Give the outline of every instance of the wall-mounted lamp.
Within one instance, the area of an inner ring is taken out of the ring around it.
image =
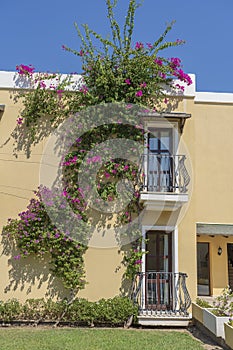
[[[218,252],[219,257],[222,253],[222,249],[219,245]]]

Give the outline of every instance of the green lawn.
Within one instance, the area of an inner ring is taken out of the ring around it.
[[[159,350],[203,350],[202,345],[188,334],[184,332],[169,331],[147,330],[101,329],[73,329],[69,328],[47,329],[39,328],[0,328],[0,350],[7,350],[89,350]]]

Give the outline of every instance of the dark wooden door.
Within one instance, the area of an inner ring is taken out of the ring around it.
[[[233,245],[232,243],[228,243],[227,245],[228,259],[228,284],[233,292]]]

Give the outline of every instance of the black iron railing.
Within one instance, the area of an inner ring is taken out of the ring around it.
[[[188,315],[188,309],[191,304],[191,299],[187,289],[186,282],[187,275],[185,273],[161,272],[146,272],[144,273],[138,273],[135,278],[133,291],[132,295],[132,299],[138,304],[141,312],[148,312],[159,313],[163,312],[168,313],[178,313],[184,315]]]
[[[170,192],[187,193],[187,187],[190,181],[190,177],[184,163],[185,163],[186,155],[177,155],[163,154],[149,153],[141,156],[141,166],[139,174],[141,185],[143,191],[152,192]]]

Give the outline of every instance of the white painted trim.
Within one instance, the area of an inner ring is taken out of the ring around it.
[[[226,103],[233,104],[233,93],[221,93],[215,92],[217,93],[211,92],[196,92],[194,102],[197,103]]]
[[[23,77],[18,74],[17,72],[1,71],[0,72],[0,89],[31,89],[30,81],[27,77]],[[78,89],[76,88],[80,88],[81,84],[82,76],[78,74],[71,75],[65,74],[61,74],[61,79],[64,79],[68,77],[66,76],[72,76],[71,83],[69,90],[74,91]],[[56,79],[52,80],[49,80],[47,84],[48,88],[50,84],[52,84],[56,85],[57,83]],[[33,73],[36,74],[38,73]]]
[[[175,87],[176,83],[177,84],[184,87],[184,91],[177,91],[177,93],[170,89],[168,89],[165,87],[166,94],[172,96],[183,96],[194,97],[196,92],[196,79],[195,74],[187,74],[191,77],[192,81],[192,84],[188,86],[186,83],[182,82],[177,79],[174,79],[173,83]]]
[[[166,90],[167,95],[189,97],[194,97],[195,103],[218,103],[233,104],[233,93],[206,92],[196,92],[196,79],[195,74],[189,74],[193,82],[190,86],[177,80],[174,80],[174,84],[178,84],[184,87],[184,91],[174,94]],[[0,71],[0,89],[29,89],[30,87],[29,81],[25,78],[20,77],[17,72],[13,71]],[[70,89],[75,91],[78,85],[80,87],[81,74],[73,74],[73,85]],[[62,76],[67,77],[68,74],[62,74]],[[52,83],[52,80],[49,82]]]
[[[173,247],[174,257],[173,264],[174,262],[173,267],[173,272],[178,273],[179,271],[179,260],[178,243],[178,227],[176,226],[174,231],[173,232]]]
[[[13,71],[0,71],[0,89],[31,89],[28,79],[19,75],[17,72]],[[176,80],[174,80],[174,85],[178,83],[179,85],[184,86],[184,92],[182,91],[174,95],[183,96],[195,96],[196,87],[195,80],[195,75],[193,74],[189,74],[192,79],[193,83],[192,85],[188,86],[185,84]],[[73,75],[74,79],[74,85],[79,85],[80,81],[80,78],[83,76],[80,74],[75,74]],[[172,95],[172,93],[167,90],[166,91],[167,95]],[[66,77],[70,74],[62,74],[62,76]],[[49,83],[53,83],[51,79]],[[37,75],[37,72],[33,73]],[[75,90],[75,88],[73,89],[71,90]]]

